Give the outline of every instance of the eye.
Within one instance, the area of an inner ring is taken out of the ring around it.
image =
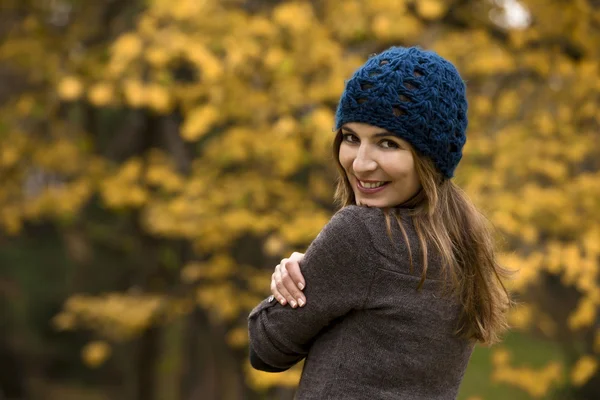
[[[385,139],[380,142],[380,144],[385,148],[400,148],[400,146],[395,142],[391,140]]]
[[[345,133],[344,135],[343,133],[343,140],[349,143],[354,143],[358,141],[354,134]]]

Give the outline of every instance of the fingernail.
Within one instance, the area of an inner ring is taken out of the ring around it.
[[[301,307],[304,306],[305,303],[304,300],[300,298],[299,300],[298,298],[298,303]]]
[[[304,284],[302,283],[298,283],[298,286],[300,290],[303,290],[304,288]]]
[[[290,301],[290,305],[291,304],[293,308],[296,308],[297,305],[295,301],[291,300],[293,301]]]
[[[286,303],[285,299],[281,299],[280,301],[281,305],[285,305]]]

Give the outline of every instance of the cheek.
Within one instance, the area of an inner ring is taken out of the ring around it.
[[[404,175],[404,180],[409,183],[412,188],[415,189],[419,187],[419,179],[415,169],[414,170],[414,166],[408,166],[410,167],[403,171]]]
[[[340,163],[345,170],[349,170],[349,167],[352,163],[353,158],[351,153],[345,146],[341,146],[340,149],[338,156]]]
[[[412,157],[406,157],[406,156],[395,160],[395,161],[392,165],[390,173],[397,179],[406,182],[416,180],[417,176]]]

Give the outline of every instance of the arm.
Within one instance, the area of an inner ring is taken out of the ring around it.
[[[364,223],[357,214],[360,207],[347,207],[338,211],[308,248],[301,265],[302,272],[306,281],[305,295],[310,301],[303,307],[295,309],[282,306],[276,301],[271,299],[264,300],[249,315],[249,328],[250,346],[260,360],[272,367],[282,370],[287,369],[305,357],[313,340],[322,329],[335,319],[344,315],[353,309],[359,309],[363,307],[373,274],[367,267],[367,261],[361,258],[361,247],[370,245],[369,238]]]
[[[251,364],[254,369],[260,370],[266,372],[282,372],[287,370],[289,368],[279,368],[269,365],[262,360],[250,345],[249,354],[249,359]]]

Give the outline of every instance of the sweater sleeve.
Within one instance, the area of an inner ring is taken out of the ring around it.
[[[251,352],[266,364],[279,371],[288,369],[306,356],[313,340],[321,330],[334,320],[354,309],[362,308],[366,299],[373,274],[373,269],[369,270],[361,248],[371,245],[365,224],[360,217],[360,207],[348,206],[337,212],[309,246],[300,265],[306,284],[304,291],[307,301],[306,306],[294,309],[289,306],[282,306],[272,297],[263,301],[251,311],[248,320]],[[263,363],[253,363],[254,367],[260,369]]]

